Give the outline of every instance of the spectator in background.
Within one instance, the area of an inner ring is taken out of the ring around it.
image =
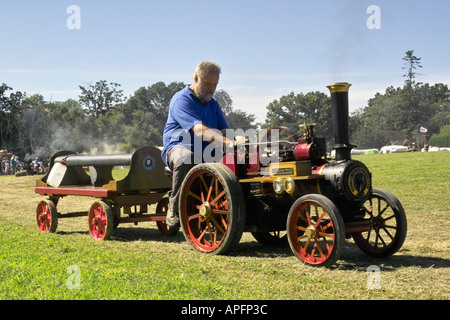
[[[5,170],[5,174],[8,175],[9,175],[10,165],[10,161],[8,160],[4,160]]]
[[[13,154],[10,159],[10,166],[11,174],[14,175],[15,175],[16,171],[16,162],[15,157]]]

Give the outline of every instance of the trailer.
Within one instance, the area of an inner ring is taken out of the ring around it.
[[[97,240],[107,240],[111,235],[114,228],[123,223],[134,223],[150,221],[156,222],[159,230],[166,235],[173,235],[178,232],[178,228],[170,228],[165,223],[168,201],[167,195],[171,188],[171,181],[160,156],[161,151],[155,147],[143,147],[130,154],[98,155],[88,155],[80,154],[70,151],[61,151],[53,155],[50,161],[50,170],[43,178],[36,181],[35,192],[48,198],[39,202],[36,211],[36,219],[39,230],[43,232],[55,232],[58,225],[58,219],[87,215],[90,235]],[[83,196],[95,198],[87,214],[79,213],[57,213],[57,206],[60,199],[67,196]],[[127,175],[119,181],[113,180],[112,171],[115,166],[128,166],[129,170]],[[156,204],[156,213],[149,214],[149,206]],[[88,168],[88,173],[84,168]]]

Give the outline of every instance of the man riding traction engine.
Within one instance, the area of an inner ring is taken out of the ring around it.
[[[268,130],[265,141],[244,144],[245,152],[240,152],[239,146],[230,154],[226,154],[219,163],[204,163],[195,165],[186,175],[180,188],[179,201],[179,217],[186,240],[197,250],[204,253],[223,254],[233,249],[239,242],[243,232],[249,230],[260,244],[275,246],[289,244],[295,256],[308,265],[319,266],[329,266],[339,259],[346,238],[352,237],[359,248],[370,256],[383,257],[391,255],[400,249],[406,236],[406,217],[402,206],[398,199],[388,191],[372,187],[371,174],[363,162],[351,160],[351,150],[354,146],[349,143],[348,124],[348,90],[351,84],[338,83],[328,86],[331,94],[335,158],[331,160],[326,158],[325,139],[315,137],[313,125],[303,125],[303,136],[299,138],[284,127],[276,127]],[[280,132],[289,134],[287,140],[269,140],[269,136]]]

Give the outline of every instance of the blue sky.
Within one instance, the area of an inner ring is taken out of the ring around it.
[[[80,92],[78,85],[92,84],[100,80],[119,83],[126,96],[143,86],[148,86],[159,81],[191,83],[193,69],[198,62],[205,60],[216,61],[223,69],[218,89],[227,90],[234,102],[234,107],[256,115],[259,121],[265,120],[266,106],[272,101],[291,92],[302,93],[319,90],[328,94],[327,84],[343,81],[351,83],[350,96],[350,110],[366,106],[368,100],[391,85],[400,86],[404,83],[402,58],[407,50],[414,50],[415,56],[422,57],[423,73],[417,80],[431,84],[439,82],[450,84],[450,18],[450,0],[320,0],[314,1],[292,0],[254,0],[192,1],[170,0],[160,1],[126,0],[44,0],[40,1],[0,0],[0,81],[19,91],[42,94],[46,100],[63,101],[70,98],[77,99]],[[72,4],[80,8],[80,29],[68,29],[66,22],[72,15],[66,10]],[[366,22],[374,16],[366,11],[370,5],[378,5],[380,29],[369,29]]]

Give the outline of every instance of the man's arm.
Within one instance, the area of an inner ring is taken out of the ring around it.
[[[217,141],[221,141],[225,145],[227,149],[230,148],[234,148],[235,144],[235,142],[231,140],[226,138],[227,137],[212,129],[200,123],[197,124],[191,129],[196,137],[201,138],[205,141],[209,141],[212,142]]]

